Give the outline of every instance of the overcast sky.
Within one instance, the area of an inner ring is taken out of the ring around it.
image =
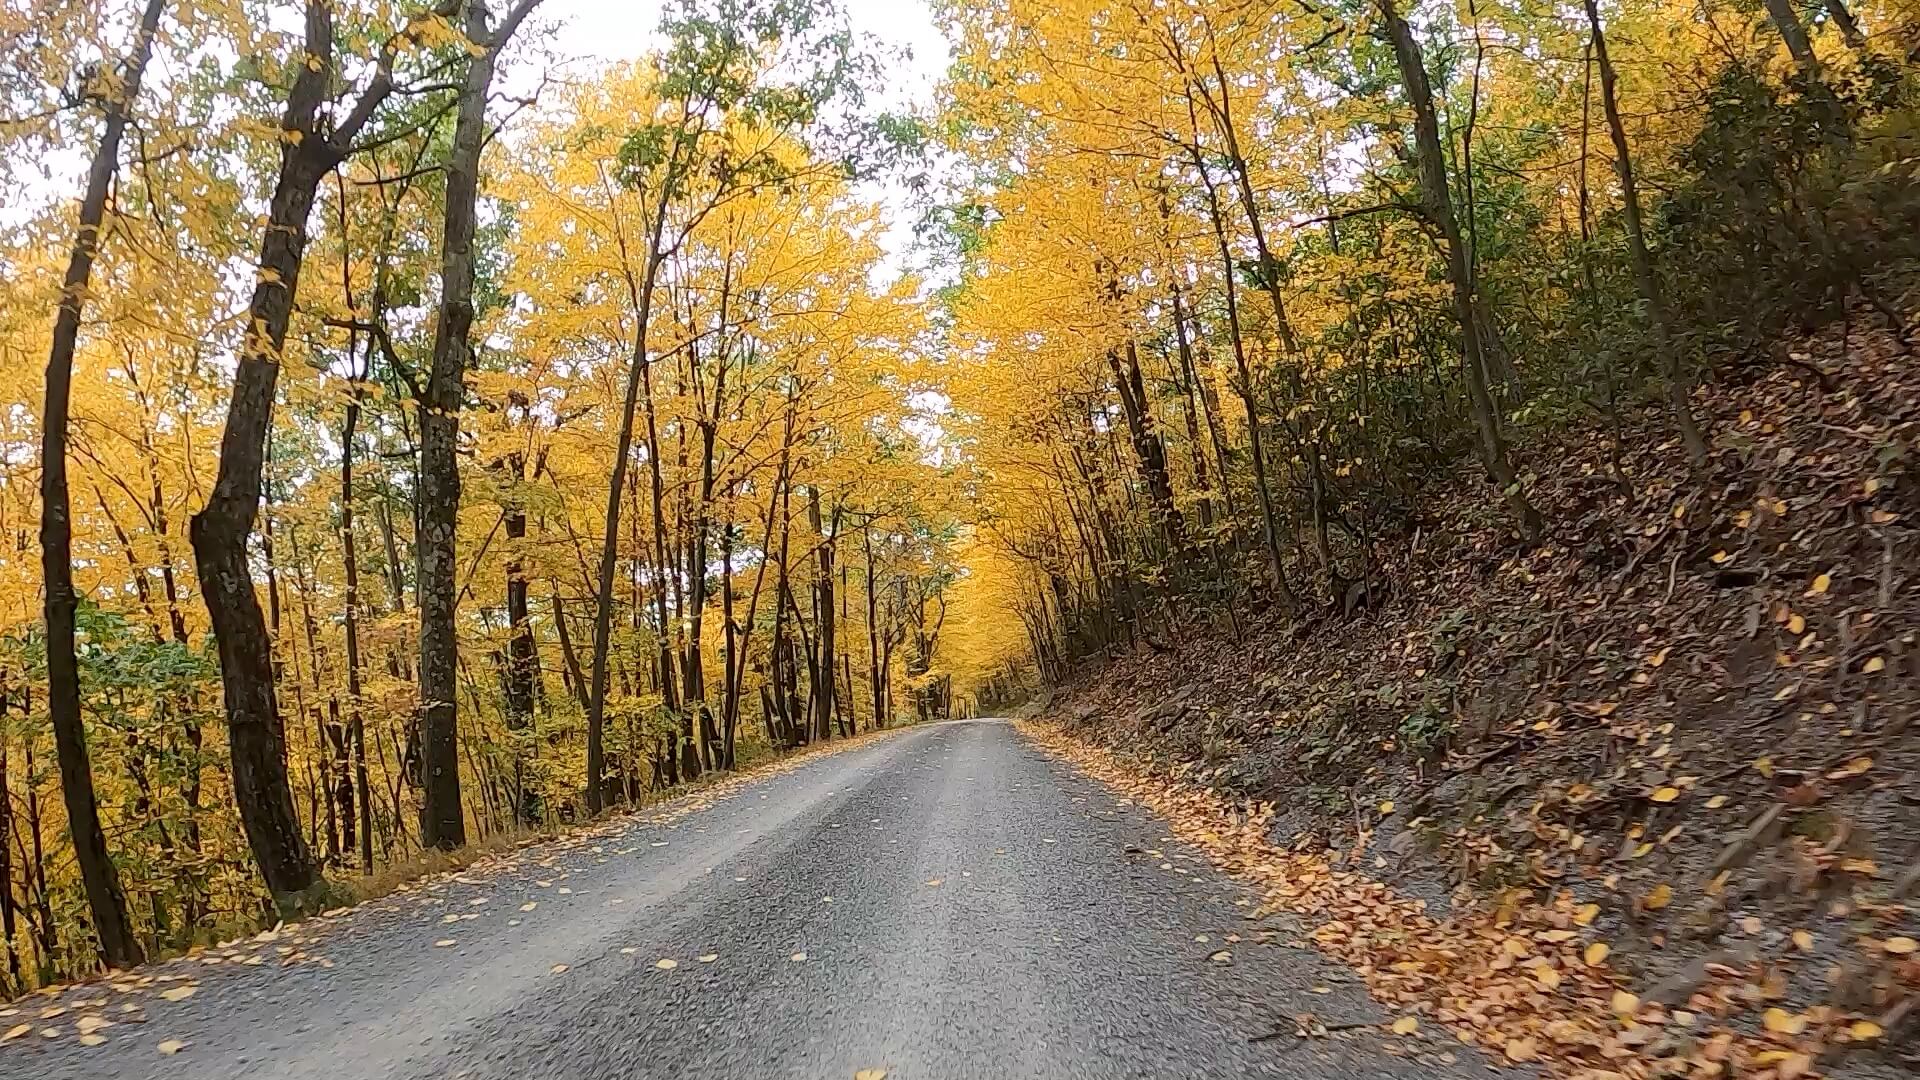
[[[927,0],[841,0],[856,34],[870,36],[888,53],[904,52],[904,60],[888,63],[886,83],[869,96],[869,104],[878,111],[918,111],[931,104],[936,86],[950,64],[949,46],[934,21]],[[544,0],[538,11],[539,24],[558,27],[552,46],[559,55],[594,62],[632,60],[659,42],[660,0]],[[905,190],[892,183],[867,185],[867,194],[884,204],[890,228],[882,243],[892,257],[886,274],[901,270],[916,213]],[[502,76],[510,84],[534,73],[509,69]]]
[[[539,9],[541,22],[561,24],[558,43],[562,53],[610,60],[635,58],[648,49],[659,23],[660,0],[546,0]],[[925,100],[948,63],[948,48],[924,0],[842,0],[856,32],[869,34],[888,45],[910,49],[912,58],[887,89]]]

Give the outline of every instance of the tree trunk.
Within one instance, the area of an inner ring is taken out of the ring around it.
[[[41,452],[42,544],[48,678],[48,706],[71,835],[101,957],[111,968],[141,964],[145,956],[127,915],[125,899],[100,821],[85,733],[75,640],[77,597],[72,580],[71,511],[66,462],[72,368],[93,263],[98,252],[109,190],[117,169],[119,148],[165,4],[163,0],[149,0],[137,29],[132,54],[126,59],[120,90],[106,101],[104,130],[92,161],[56,317],[46,374],[46,395]]]
[[[1708,448],[1690,404],[1690,382],[1672,334],[1670,321],[1646,244],[1630,148],[1617,101],[1615,69],[1612,65],[1596,0],[1583,0],[1591,31],[1593,49],[1600,75],[1602,103],[1615,151],[1615,167],[1621,183],[1622,209],[1633,274],[1653,330],[1655,348],[1659,351],[1668,400],[1676,428],[1695,467],[1706,463]]]
[[[520,543],[526,537],[526,511],[513,494],[505,515],[505,533],[508,545],[506,564],[506,605],[510,628],[507,646],[505,690],[506,720],[510,731],[524,732],[532,728],[536,694],[536,685],[539,659],[531,621],[528,584]],[[517,744],[513,749],[517,816],[521,824],[532,825],[539,820],[538,798],[526,787],[525,748]],[[520,480],[517,454],[513,464],[515,481]]]
[[[246,545],[261,501],[263,468],[279,369],[307,239],[308,220],[318,181],[349,152],[352,140],[392,88],[390,68],[397,41],[384,47],[380,68],[354,107],[326,137],[316,122],[333,77],[334,37],[330,3],[309,0],[305,17],[306,64],[299,64],[279,129],[300,135],[281,142],[281,163],[259,249],[258,268],[221,446],[219,471],[207,506],[191,520],[190,535],[202,588],[219,652],[231,751],[232,783],[244,829],[270,892],[284,904],[317,884],[320,874],[301,831],[287,774],[285,734],[275,695],[272,644],[251,579]]]
[[[1130,338],[1123,350],[1109,349],[1106,354],[1122,403],[1122,409],[1137,462],[1147,486],[1149,503],[1171,553],[1177,558],[1186,550],[1187,541],[1183,519],[1176,506],[1166,463],[1165,449],[1145,394],[1144,380],[1135,343]]]
[[[1488,389],[1473,280],[1458,222],[1454,216],[1430,84],[1420,49],[1408,24],[1397,13],[1393,0],[1377,0],[1414,115],[1415,146],[1424,216],[1441,235],[1453,297],[1453,312],[1460,329],[1463,366],[1486,469],[1504,495],[1527,540],[1538,541],[1545,523],[1527,498],[1511,464],[1498,412]]]
[[[1824,0],[1824,8],[1849,47],[1857,51],[1866,49],[1866,36],[1843,0]]]
[[[1794,61],[1808,74],[1813,75],[1818,73],[1818,61],[1813,51],[1809,37],[1792,0],[1763,0],[1770,19],[1774,24]]]
[[[416,517],[416,575],[420,613],[418,662],[422,767],[421,841],[424,847],[448,850],[466,843],[457,730],[456,540],[461,487],[457,454],[465,369],[471,350],[479,160],[485,136],[486,103],[497,55],[488,38],[490,16],[484,0],[464,0],[463,31],[479,48],[469,59],[459,96],[453,139],[446,162],[441,254],[441,294],[433,340],[431,366],[419,409],[420,455]]]
[[[825,526],[821,512],[818,485],[809,485],[808,520],[816,535],[818,567],[814,590],[816,635],[809,662],[813,709],[813,737],[826,742],[832,737],[831,721],[834,712],[836,682],[834,648],[836,613],[834,605],[834,538],[838,525],[838,509],[833,513],[833,528],[830,532]]]
[[[1289,611],[1297,607],[1297,600],[1285,572],[1279,526],[1266,465],[1261,421],[1239,320],[1235,263],[1227,236],[1223,210],[1204,158],[1197,144],[1198,127],[1189,91],[1188,102],[1190,124],[1196,144],[1188,147],[1191,162],[1199,175],[1206,195],[1209,217],[1221,261],[1229,333],[1235,365],[1233,386],[1246,414],[1257,498],[1262,516],[1263,535],[1276,594],[1283,608]]]
[[[358,805],[358,838],[361,870],[370,873],[373,867],[371,801],[365,741],[365,722],[362,699],[362,660],[359,637],[359,574],[353,512],[353,471],[356,430],[361,405],[357,381],[350,395],[342,428],[341,495],[340,529],[345,586],[344,605],[344,625],[349,739],[355,798]]]
[[[870,672],[869,679],[873,705],[874,727],[879,730],[887,727],[888,717],[884,708],[884,683],[881,663],[879,623],[875,590],[874,554],[870,521],[862,524],[862,542],[865,559],[865,585]]]
[[[636,328],[614,458],[610,474],[599,567],[591,657],[592,671],[587,700],[586,777],[588,812],[597,814],[604,808],[603,783],[604,764],[603,735],[607,690],[614,579],[618,555],[619,523],[642,381],[650,361],[647,352],[647,330],[651,314],[666,200],[664,188],[649,230],[641,280],[630,289],[635,309]],[[662,610],[662,636],[666,629]]]

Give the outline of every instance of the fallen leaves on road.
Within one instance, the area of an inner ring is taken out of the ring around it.
[[[186,1047],[186,1043],[177,1039],[168,1039],[158,1043],[156,1048],[162,1055],[172,1055],[176,1054]]]
[[[172,987],[161,992],[159,996],[163,999],[172,1002],[180,1001],[192,996],[196,991],[197,987],[193,984],[186,984],[180,986]]]
[[[1586,1080],[1636,1080],[1652,1076],[1749,1077],[1755,1080],[1794,1080],[1809,1073],[1817,1046],[1805,1017],[1780,1010],[1759,1037],[1726,1022],[1750,1003],[1734,993],[1713,993],[1706,1014],[1641,1001],[1607,963],[1612,948],[1604,941],[1580,941],[1600,910],[1563,892],[1542,903],[1534,893],[1516,890],[1504,904],[1441,921],[1426,913],[1424,902],[1399,897],[1381,883],[1335,867],[1324,854],[1283,851],[1265,839],[1270,809],[1249,808],[1203,788],[1146,775],[1111,752],[1077,740],[1051,726],[1029,723],[1021,729],[1040,746],[1168,819],[1177,838],[1200,849],[1220,868],[1265,889],[1266,907],[1320,920],[1312,943],[1362,974],[1373,996],[1393,1009],[1416,1011],[1446,1025],[1461,1042],[1487,1050],[1498,1063],[1537,1063],[1551,1073]],[[1912,939],[1888,938],[1879,947],[1898,956],[1917,950]],[[1404,1014],[1391,1027],[1397,1035],[1417,1031],[1419,1020]],[[1645,897],[1645,907],[1661,907],[1671,900],[1671,889]]]

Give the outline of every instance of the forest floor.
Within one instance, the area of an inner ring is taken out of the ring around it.
[[[1170,837],[1168,820],[1026,744],[1005,721],[960,721],[916,726],[741,783],[716,796],[628,816],[289,930],[14,1003],[0,1030],[0,1076],[53,1080],[158,1077],[354,1080],[368,1078],[676,1077],[892,1080],[1340,1076],[1358,1080],[1480,1080],[1491,1073],[1482,1055],[1428,1039],[1368,996],[1362,980],[1311,948],[1297,919],[1259,910],[1256,892],[1209,867],[1202,851]]]
[[[1196,617],[1161,631],[1156,645],[1085,670],[1033,710],[1041,740],[1172,817],[1221,862],[1266,886],[1269,905],[1311,917],[1317,944],[1361,969],[1377,997],[1439,1022],[1461,1040],[1569,1075],[1775,1076],[1892,1074],[1920,1064],[1915,896],[1920,878],[1920,731],[1910,726],[1920,695],[1920,470],[1920,367],[1888,335],[1855,328],[1847,342],[1837,328],[1775,357],[1727,371],[1694,399],[1715,433],[1712,466],[1696,476],[1658,415],[1629,420],[1619,442],[1626,483],[1613,479],[1607,431],[1590,429],[1523,452],[1550,535],[1533,549],[1516,542],[1476,470],[1465,469],[1418,500],[1430,513],[1411,534],[1378,545],[1386,600],[1353,615],[1255,616],[1238,641],[1221,619]]]

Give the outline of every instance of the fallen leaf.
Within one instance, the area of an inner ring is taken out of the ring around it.
[[[1664,882],[1656,885],[1643,899],[1643,904],[1646,909],[1656,911],[1666,908],[1672,902],[1673,890],[1669,884]]]
[[[1394,1034],[1403,1036],[1410,1035],[1417,1031],[1419,1027],[1419,1023],[1416,1017],[1410,1016],[1403,1016],[1392,1022],[1391,1029]]]
[[[1886,939],[1882,944],[1882,949],[1886,952],[1893,955],[1912,955],[1920,945],[1912,938],[1904,936],[1897,936]]]
[[[1708,809],[1718,809],[1725,806],[1729,801],[1729,796],[1722,794],[1712,796],[1705,804]]]
[[[550,970],[550,974],[560,974],[569,970],[569,965],[563,964],[554,964]]]
[[[91,1047],[105,1044],[108,1040],[107,1037],[94,1032],[88,1032],[79,1035],[77,1041],[82,1045]]]
[[[804,952],[796,952],[790,956],[790,961],[795,962],[805,962],[808,958],[808,954]]]
[[[538,901],[530,901],[521,905],[519,909],[522,912],[529,912],[535,909],[538,905]]]
[[[1649,797],[1652,802],[1664,804],[1674,802],[1680,795],[1679,789],[1671,786],[1663,786],[1656,789]]]
[[[1538,1057],[1538,1045],[1536,1040],[1530,1037],[1510,1039],[1505,1046],[1505,1056],[1510,1060],[1517,1063],[1531,1061]]]
[[[1858,1020],[1849,1025],[1848,1032],[1851,1038],[1857,1041],[1867,1041],[1880,1038],[1884,1034],[1884,1030],[1881,1025],[1869,1020]]]
[[[183,1041],[175,1039],[168,1039],[157,1044],[157,1049],[161,1054],[168,1055],[176,1054],[187,1046]]]
[[[1793,931],[1791,938],[1796,948],[1803,952],[1811,951],[1814,945],[1814,940],[1811,933],[1803,929]]]
[[[886,1070],[877,1068],[859,1070],[854,1073],[854,1080],[884,1080],[887,1074]]]
[[[671,958],[662,958],[657,960],[654,966],[658,969],[663,970],[672,970],[678,967],[677,961]]]
[[[192,996],[196,991],[196,985],[189,984],[170,988],[161,992],[159,996],[168,1001],[180,1001]]]
[[[1863,672],[1871,674],[1882,671],[1885,667],[1885,661],[1883,657],[1876,656],[1869,659],[1863,666]]]
[[[1790,1012],[1776,1005],[1767,1009],[1763,1014],[1762,1023],[1766,1030],[1775,1034],[1790,1035],[1799,1035],[1806,1029],[1807,1021],[1805,1016]]]
[[[1534,969],[1533,976],[1536,982],[1544,989],[1551,991],[1557,989],[1562,981],[1562,976],[1558,970],[1548,967]]]
[[[1590,903],[1581,906],[1575,913],[1574,920],[1577,925],[1588,926],[1597,918],[1601,911],[1600,904]]]
[[[31,1032],[33,1026],[29,1023],[21,1023],[7,1030],[4,1034],[0,1034],[0,1043],[8,1042],[21,1037]]]
[[[1609,944],[1596,942],[1587,946],[1583,954],[1584,962],[1590,967],[1598,966],[1606,960],[1611,951]]]
[[[1389,815],[1393,813],[1395,809],[1395,804],[1393,800],[1385,800],[1379,803],[1378,808],[1379,813],[1383,815]]]
[[[1612,995],[1610,1004],[1613,1012],[1618,1016],[1629,1017],[1634,1015],[1638,1012],[1641,1002],[1637,996],[1624,990],[1616,990]]]
[[[1231,961],[1232,957],[1231,952],[1227,950],[1222,950],[1211,953],[1208,960],[1218,963],[1227,963]]]
[[[1815,577],[1808,590],[1810,594],[1825,594],[1831,586],[1831,576],[1827,573],[1821,573]]]
[[[937,877],[926,880],[924,884],[928,887],[937,887],[941,885],[944,879]]]
[[[456,939],[439,939],[433,943],[435,947],[453,947],[456,943]]]
[[[715,962],[718,958],[718,954],[710,954],[699,955],[698,962],[705,964]]]

